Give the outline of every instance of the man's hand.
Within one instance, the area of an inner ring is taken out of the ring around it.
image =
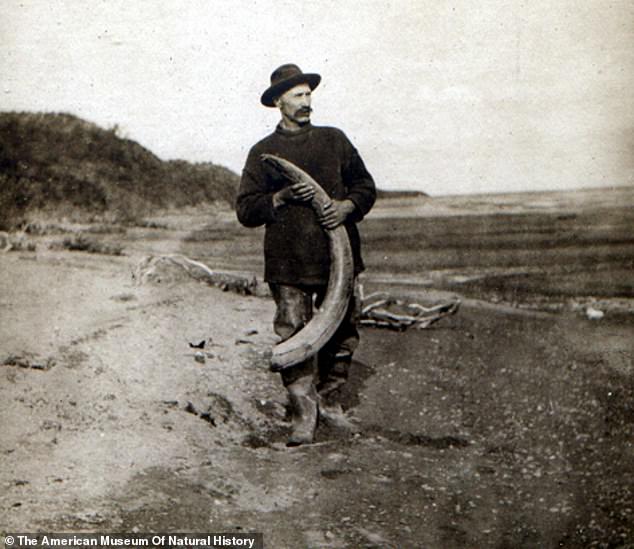
[[[309,202],[314,197],[315,191],[313,187],[309,183],[299,182],[284,188],[273,195],[273,201],[275,208],[284,204],[296,202]]]
[[[342,224],[350,214],[354,211],[355,207],[354,203],[350,200],[346,199],[341,201],[337,200],[333,200],[327,204],[322,211],[322,215],[318,218],[321,225],[326,229],[332,230]]]

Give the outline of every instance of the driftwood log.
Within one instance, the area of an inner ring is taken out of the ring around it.
[[[203,263],[189,258],[180,254],[169,254],[171,255],[152,256],[146,257],[138,264],[133,273],[133,278],[137,284],[154,283],[169,283],[179,276],[174,273],[184,273],[188,276],[220,288],[225,291],[230,291],[244,295],[261,295],[263,290],[262,285],[258,284],[255,275],[213,270]]]
[[[460,306],[460,300],[452,300],[430,307],[425,307],[419,304],[395,298],[383,292],[379,292],[364,297],[361,315],[361,325],[399,330],[404,330],[411,327],[423,330],[444,317],[456,314]]]
[[[0,252],[6,252],[10,251],[12,246],[11,243],[8,232],[0,231]]]

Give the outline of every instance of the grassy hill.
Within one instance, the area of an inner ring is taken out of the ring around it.
[[[232,202],[236,193],[239,177],[227,168],[209,163],[194,164],[183,161],[163,161],[136,142],[118,137],[115,129],[108,130],[69,114],[0,112],[0,229],[10,229],[22,223],[30,213],[43,210],[53,215],[70,215],[81,218],[106,218],[124,222],[133,220],[148,214],[156,207],[183,206],[216,201]]]

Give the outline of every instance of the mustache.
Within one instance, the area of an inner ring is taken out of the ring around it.
[[[308,107],[304,107],[299,109],[295,112],[295,115],[310,114],[313,110],[312,108]]]

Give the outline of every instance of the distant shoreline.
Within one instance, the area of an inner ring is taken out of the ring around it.
[[[423,197],[428,198],[431,196],[426,193],[422,191],[396,190],[377,189],[377,198],[382,199],[412,198],[419,198]]]

